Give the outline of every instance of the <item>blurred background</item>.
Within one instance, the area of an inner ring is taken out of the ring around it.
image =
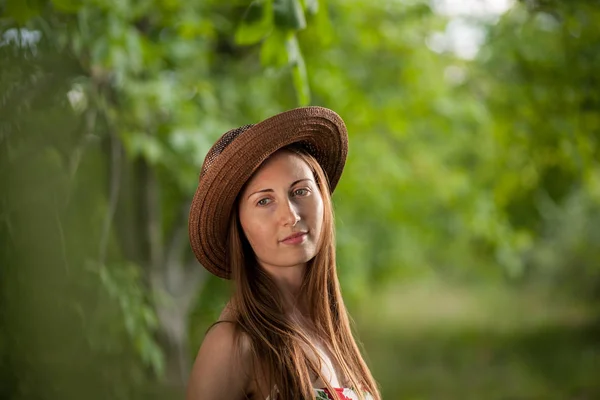
[[[208,275],[194,259],[187,239],[187,214],[203,158],[212,143],[225,131],[300,105],[322,105],[336,110],[346,121],[351,139],[347,167],[335,195],[339,274],[358,337],[385,399],[600,399],[600,6],[596,0],[259,0],[0,0],[0,399],[182,399],[189,369],[208,326],[216,319],[229,294],[228,283]]]

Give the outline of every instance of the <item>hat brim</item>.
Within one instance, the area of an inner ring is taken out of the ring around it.
[[[245,183],[265,160],[279,149],[295,143],[301,143],[312,154],[322,167],[329,181],[330,191],[333,192],[341,176],[346,160],[348,149],[347,131],[344,122],[334,111],[322,107],[312,106],[290,110],[267,119],[245,130],[223,150],[201,177],[190,208],[189,225],[189,236],[192,249],[199,262],[211,273],[225,279],[230,279],[231,272],[226,259],[226,244],[230,217],[235,200]]]

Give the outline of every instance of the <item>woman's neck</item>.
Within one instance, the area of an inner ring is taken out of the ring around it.
[[[290,316],[298,313],[303,314],[305,306],[304,303],[305,297],[303,292],[302,294],[302,284],[306,268],[306,264],[296,266],[286,267],[266,268],[279,290],[282,296],[286,313],[290,314]]]

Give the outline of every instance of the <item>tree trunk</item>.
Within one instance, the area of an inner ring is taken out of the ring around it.
[[[144,197],[139,204],[143,204],[145,209],[146,247],[148,282],[152,293],[159,324],[158,339],[165,354],[165,377],[168,384],[177,387],[186,387],[190,367],[190,354],[188,346],[188,316],[205,275],[202,269],[194,262],[186,262],[185,255],[188,244],[187,233],[187,218],[189,207],[186,203],[180,207],[179,217],[169,238],[165,238],[163,234],[162,217],[159,187],[155,172],[144,162],[140,169],[143,187],[140,193]]]

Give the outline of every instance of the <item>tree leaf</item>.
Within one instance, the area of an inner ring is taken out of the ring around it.
[[[284,30],[303,30],[306,26],[306,18],[302,6],[298,0],[273,0],[273,6],[275,26]]]
[[[245,13],[242,20],[235,33],[235,43],[239,45],[249,45],[257,43],[267,36],[273,30],[273,5],[272,0],[262,0],[258,1],[253,1],[248,8]]]
[[[263,66],[282,67],[288,64],[288,57],[286,47],[286,35],[279,30],[275,30],[261,45],[260,58]]]
[[[292,74],[294,87],[299,105],[304,106],[308,105],[310,102],[310,91],[305,63],[295,34],[289,34],[286,44],[286,49],[288,56],[288,60],[292,67]]]
[[[319,1],[317,0],[302,0],[302,4],[305,12],[310,15],[315,15],[318,13],[319,9]]]
[[[41,10],[43,6],[43,2],[36,0],[29,1],[17,0],[6,0],[5,7],[5,15],[12,18],[20,24],[24,24],[26,22],[30,19],[40,14]]]
[[[78,0],[52,0],[52,3],[56,9],[62,12],[67,13],[76,13],[80,10],[82,6],[82,2]]]

